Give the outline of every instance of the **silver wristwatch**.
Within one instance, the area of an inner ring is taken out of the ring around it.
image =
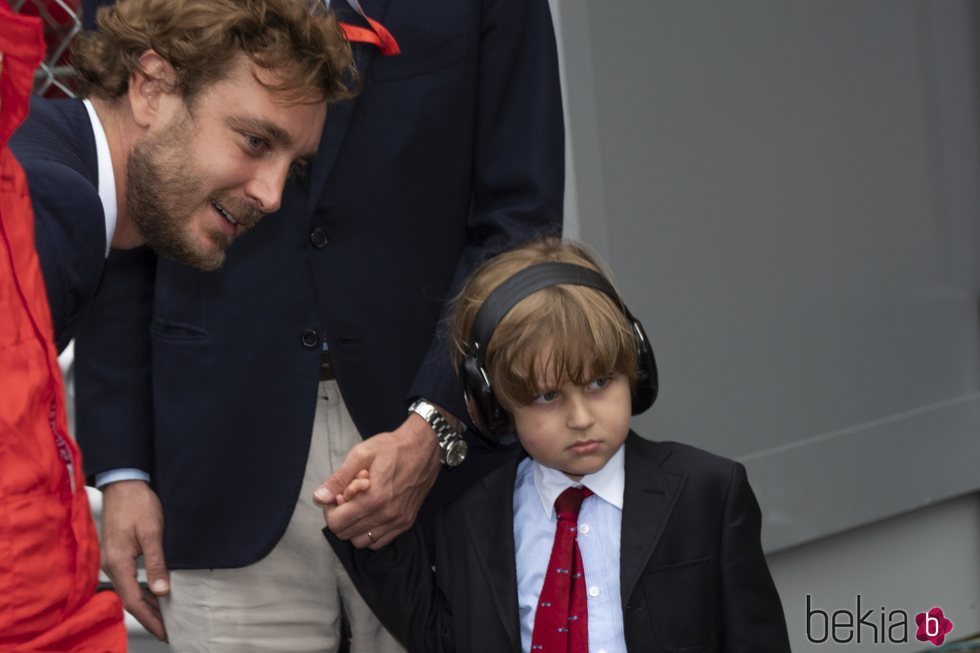
[[[455,430],[432,403],[424,399],[416,399],[409,408],[409,412],[417,414],[425,420],[435,432],[441,451],[440,461],[448,468],[456,467],[465,459],[468,449],[468,445],[460,433]]]

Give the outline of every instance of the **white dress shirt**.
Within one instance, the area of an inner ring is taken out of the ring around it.
[[[88,113],[92,126],[95,139],[98,169],[98,193],[104,210],[106,237],[106,257],[108,255],[117,220],[116,189],[109,147],[105,132],[91,101],[84,98],[83,103]]]
[[[577,539],[583,560],[588,601],[588,626],[589,650],[593,653],[626,653],[626,648],[620,592],[620,540],[625,473],[624,468],[624,450],[622,446],[600,471],[584,476],[577,484],[560,471],[546,467],[527,457],[519,464],[514,491],[514,533],[519,610],[522,646],[525,652],[529,651],[537,604],[553,544],[557,520],[553,503],[567,487],[583,485],[595,494],[583,502],[579,515]]]

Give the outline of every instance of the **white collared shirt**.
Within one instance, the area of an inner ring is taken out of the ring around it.
[[[110,152],[105,131],[90,100],[84,98],[83,102],[90,118],[95,139],[98,167],[98,193],[104,210],[106,237],[106,257],[108,255],[117,220],[117,212],[116,189]]]
[[[625,653],[626,649],[620,593],[620,543],[623,497],[625,480],[624,447],[620,448],[600,471],[583,477],[578,484],[561,472],[544,466],[529,458],[522,461],[518,468],[514,493],[514,534],[521,637],[523,650],[529,652],[537,604],[554,540],[556,525],[554,501],[568,487],[582,484],[595,494],[583,502],[579,515],[577,539],[583,560],[588,604],[589,650],[594,653]]]

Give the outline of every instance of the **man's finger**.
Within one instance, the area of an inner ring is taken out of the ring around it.
[[[170,587],[169,580],[169,575],[166,565],[162,545],[162,537],[157,532],[140,538],[140,546],[142,550],[147,577],[147,583],[151,591],[157,596],[163,596],[169,594]]]
[[[114,589],[120,598],[124,608],[158,639],[165,640],[166,636],[158,606],[154,596],[152,604],[148,602],[146,595],[149,591],[141,587],[136,578],[135,571],[135,565],[128,565],[124,563],[106,565],[106,572],[113,584]]]
[[[167,637],[157,599],[150,591],[145,588],[139,588],[140,592],[138,600],[131,606],[126,606],[127,611],[149,632],[155,637],[162,641],[166,641]]]
[[[341,540],[350,540],[365,533],[369,525],[367,519],[373,514],[373,510],[367,509],[362,501],[365,497],[355,497],[355,499],[338,506],[328,514],[327,525]],[[373,523],[377,524],[377,518]]]
[[[113,565],[108,563],[105,568],[106,573],[109,577],[114,589],[120,598],[125,608],[129,610],[140,602],[141,598],[141,593],[139,584],[136,578],[135,570],[135,566],[131,565],[127,570],[127,565],[121,564]]]
[[[342,465],[336,469],[332,475],[314,492],[315,499],[322,504],[330,504],[334,502],[336,496],[342,494],[351,482],[361,470],[369,468],[374,456],[373,447],[366,447],[375,443],[364,442],[351,449]]]
[[[384,534],[379,536],[373,530],[371,534],[375,534],[375,539],[369,546],[370,549],[375,550],[381,549],[389,544],[407,529],[401,529],[392,525],[386,525]]]

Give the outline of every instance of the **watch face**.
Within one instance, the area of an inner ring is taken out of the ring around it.
[[[466,442],[462,440],[457,441],[449,444],[446,450],[446,465],[451,468],[460,464],[465,458],[468,451],[468,446]]]

